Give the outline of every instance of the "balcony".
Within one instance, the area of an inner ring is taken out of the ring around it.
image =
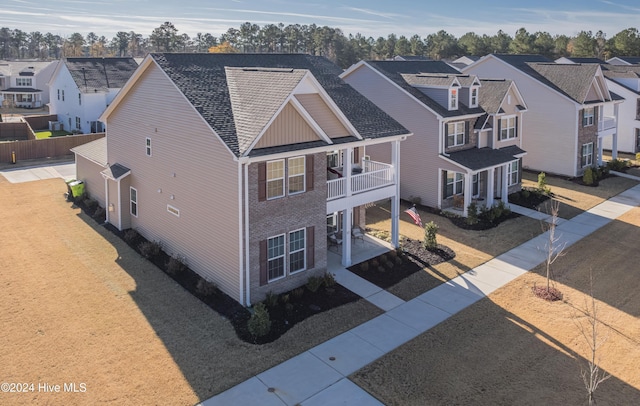
[[[348,195],[355,195],[394,184],[394,169],[392,165],[369,160],[363,160],[362,173],[358,173],[355,164],[351,175],[343,176],[340,169],[333,171],[338,173],[341,177],[327,181],[327,201],[343,198]],[[347,193],[347,186],[350,186],[350,193]]]
[[[616,119],[615,117],[607,116],[603,116],[601,120],[598,121],[598,132],[601,132],[611,130],[615,130],[616,126]]]

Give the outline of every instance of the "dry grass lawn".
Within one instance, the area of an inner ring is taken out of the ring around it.
[[[35,391],[27,393],[0,393],[0,405],[38,404],[43,405],[97,404],[132,405],[190,405],[206,399],[254,375],[379,314],[379,310],[364,300],[315,316],[296,326],[276,342],[261,346],[250,345],[237,339],[231,324],[200,302],[147,261],[142,259],[124,243],[66,202],[63,196],[66,186],[61,178],[13,185],[0,176],[0,242],[0,326],[0,382],[35,383]],[[87,384],[85,393],[46,393],[38,391],[38,384],[61,385],[65,383]]]
[[[564,302],[549,303],[532,296],[531,287],[543,283],[542,266],[526,274],[420,336],[352,375],[351,379],[387,405],[548,405],[586,405],[586,394],[580,374],[590,353],[585,340],[580,334],[575,322],[587,320],[582,311],[589,296],[589,275],[592,270],[594,281],[594,293],[601,322],[599,337],[606,340],[597,353],[600,366],[613,376],[601,385],[595,395],[599,405],[636,405],[640,399],[640,292],[638,288],[640,253],[637,246],[640,235],[640,207],[633,210],[569,248],[553,267],[559,274],[557,286],[564,294]]]

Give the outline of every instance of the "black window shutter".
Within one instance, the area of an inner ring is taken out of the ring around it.
[[[465,128],[464,137],[465,137],[464,144],[469,144],[471,143],[470,134],[470,123],[469,121],[465,121],[464,124],[464,130]]]
[[[267,196],[266,187],[267,182],[266,167],[266,162],[259,162],[258,165],[258,201],[265,201]]]
[[[445,147],[446,149],[449,145],[448,144],[448,127],[449,127],[448,123],[445,123],[444,125],[445,143]]]
[[[306,231],[307,245],[306,243],[307,259],[307,269],[313,269],[315,266],[315,226],[310,226],[312,227],[307,227]]]
[[[268,280],[268,276],[267,274],[268,270],[267,261],[267,240],[263,240],[259,242],[260,246],[260,286],[267,284]]]
[[[518,137],[518,118],[516,115],[515,120],[515,137]]]
[[[314,190],[314,155],[307,155],[306,158],[305,166],[306,174],[306,190],[309,191]]]

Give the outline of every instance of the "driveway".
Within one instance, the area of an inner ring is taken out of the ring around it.
[[[76,173],[75,163],[58,163],[54,164],[47,164],[25,167],[19,167],[15,168],[7,167],[0,169],[0,174],[11,183],[20,183],[46,179],[61,178],[65,180],[75,179]]]

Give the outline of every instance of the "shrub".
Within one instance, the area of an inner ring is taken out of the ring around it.
[[[377,268],[378,272],[382,273],[386,272],[386,269],[382,266],[380,266]]]
[[[379,259],[380,263],[384,264],[387,260],[387,255],[385,254],[383,254],[379,256]]]
[[[615,159],[608,162],[607,163],[605,167],[609,170],[618,171],[618,172],[623,171],[629,166],[629,162],[627,160]]]
[[[375,268],[379,266],[379,261],[376,259],[372,259],[371,262],[371,266]]]
[[[538,183],[537,190],[542,193],[549,195],[551,192],[550,188],[547,185],[546,179],[546,175],[543,171],[538,174]]]
[[[145,241],[140,243],[138,247],[141,255],[147,259],[151,259],[159,255],[161,250],[161,246],[160,242],[156,241],[150,242],[152,241]]]
[[[272,292],[268,292],[264,301],[267,306],[267,307],[271,308],[275,307],[278,303],[279,297],[278,299],[278,295],[277,295]]]
[[[394,266],[394,262],[390,261],[392,260],[388,260],[386,261],[385,261],[384,265],[387,269],[391,270]]]
[[[329,272],[327,272],[324,274],[323,281],[325,287],[332,287],[336,284],[335,275]]]
[[[465,220],[467,224],[471,225],[479,223],[478,222],[478,211],[476,202],[472,201],[469,205],[468,208],[468,212],[466,220]]]
[[[288,304],[290,300],[290,295],[288,294],[284,294],[280,296],[280,299],[283,304]]]
[[[402,265],[403,261],[401,257],[397,256],[399,257],[395,257],[395,264],[398,265]]]
[[[292,291],[292,296],[293,294],[294,298],[299,299],[303,296],[304,292],[304,290],[302,287],[298,287],[300,288],[297,288]]]
[[[312,276],[310,276],[306,284],[307,289],[312,292],[314,293],[322,286],[324,281],[322,277]]]
[[[98,202],[95,200],[88,197],[85,197],[83,201],[84,205],[88,208],[90,209],[94,209],[97,205],[98,207]]]
[[[591,167],[589,167],[584,170],[583,178],[582,179],[584,184],[587,185],[593,185],[594,181],[594,175],[593,171]]]
[[[169,260],[166,265],[168,275],[169,274],[175,276],[184,272],[187,268],[186,262],[186,258],[177,254],[176,256],[172,256]]]
[[[249,333],[256,337],[261,337],[266,335],[270,332],[271,326],[271,322],[269,314],[264,304],[262,303],[257,303],[254,307],[254,311],[252,315],[248,321],[247,326]]]
[[[196,291],[203,296],[207,297],[213,295],[217,293],[217,288],[216,284],[205,279],[200,278],[196,286]]]
[[[366,260],[365,262],[362,262],[359,266],[361,270],[361,271],[366,272],[369,270],[369,264]]]
[[[394,258],[398,256],[398,252],[395,250],[391,250],[393,251],[389,251],[388,254],[391,258]]]
[[[105,218],[105,213],[106,213],[105,209],[99,206],[98,206],[95,211],[92,217],[97,220],[104,220]]]
[[[123,239],[129,244],[130,244],[136,241],[140,236],[140,234],[135,230],[133,229],[129,229],[124,232]]]
[[[433,250],[437,248],[437,240],[436,235],[439,227],[432,221],[431,221],[425,225],[425,233],[423,245],[425,249],[429,250]]]

